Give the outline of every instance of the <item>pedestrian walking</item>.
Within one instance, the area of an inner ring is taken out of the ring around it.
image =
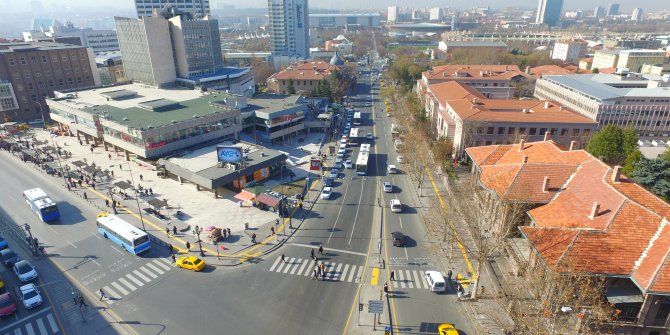
[[[227,234],[227,230],[224,228],[222,230],[224,240],[225,239]]]
[[[165,229],[167,237],[170,237],[170,230],[167,226]]]
[[[140,181],[143,181],[143,175],[141,174],[139,175]]]
[[[177,264],[176,263],[176,258],[175,254],[172,254],[171,256],[173,263]]]
[[[87,193],[85,192],[83,192],[83,198],[86,200],[88,200]]]
[[[388,297],[388,284],[389,283],[385,282],[383,288],[385,298],[386,297]]]
[[[92,181],[91,186],[95,191],[96,188],[95,187],[96,185],[94,181],[93,183]]]
[[[94,150],[92,146],[90,149],[91,154],[92,153],[93,153]]]
[[[173,254],[173,252],[174,248],[172,244],[168,244],[169,253],[172,254]]]
[[[104,293],[103,289],[99,289],[100,299],[101,302],[102,300],[107,298],[105,292]]]
[[[148,189],[150,195],[153,195],[153,191],[151,187]]]
[[[110,173],[113,178],[114,176],[114,171],[112,170],[110,170]]]
[[[185,245],[189,252],[190,252],[190,250],[191,246],[189,242],[187,241]]]
[[[451,282],[453,273],[451,269],[448,271],[448,281]]]
[[[84,306],[88,306],[87,305],[83,297],[84,296],[79,295],[78,299],[79,305],[80,308]]]
[[[228,237],[232,236],[231,233],[231,232],[230,228],[227,228]]]
[[[317,260],[316,259],[314,249],[311,249],[311,259]]]
[[[108,157],[111,161],[112,157],[111,154],[108,154]]]
[[[315,268],[313,271],[313,278],[312,278],[313,280],[316,279],[318,280],[318,270]]]
[[[173,229],[173,235],[176,236],[177,234],[177,227],[175,226],[174,225],[172,231]]]
[[[82,179],[79,179],[77,183],[78,183],[79,187],[82,187],[83,181]]]
[[[318,251],[320,255],[323,255],[323,249],[322,245],[320,245]]]
[[[66,183],[66,188],[67,186],[68,191],[71,191],[71,187],[69,183]]]
[[[84,146],[83,145],[83,144],[82,140],[79,140],[80,145]]]
[[[275,235],[275,231],[274,227],[271,227],[271,235]]]
[[[256,235],[254,232],[251,237],[253,245],[254,244],[256,244]]]
[[[394,270],[391,270],[390,275],[390,279],[391,281],[395,281],[395,274]]]
[[[285,258],[285,256],[283,253],[281,256],[281,262],[286,264],[287,262]]]

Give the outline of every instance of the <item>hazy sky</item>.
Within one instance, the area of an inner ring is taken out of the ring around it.
[[[536,7],[539,0],[413,0],[409,2],[404,0],[310,0],[310,7],[316,8],[351,9],[383,8],[395,4],[410,4],[415,7],[430,6],[454,6],[461,9],[468,9],[475,5],[482,6],[488,5],[495,8],[510,6],[517,6]],[[618,2],[621,6],[620,11],[624,13],[631,12],[633,7],[641,7],[646,11],[665,9],[670,9],[670,1],[664,0],[565,0],[564,9],[591,9],[598,5],[606,6],[608,2]],[[130,9],[134,8],[134,0],[99,1],[83,0],[40,0],[46,9],[50,10],[57,8],[69,7],[73,9],[80,7],[90,8],[103,6],[109,8],[117,8]],[[267,0],[210,0],[211,7],[216,7],[220,4],[229,4],[240,8],[267,7]],[[10,11],[28,10],[31,0],[0,0],[0,7],[10,6]]]

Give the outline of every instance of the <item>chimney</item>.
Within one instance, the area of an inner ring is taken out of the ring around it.
[[[473,104],[477,104],[477,98],[473,98],[472,101]]]
[[[549,184],[550,178],[547,176],[545,176],[543,181],[543,185],[542,188],[543,192],[548,192],[549,190]]]
[[[611,178],[611,181],[615,183],[620,182],[620,179],[622,167],[618,165],[614,167]]]
[[[507,71],[508,71],[508,65],[505,65],[504,70]]]
[[[569,151],[572,151],[576,149],[577,142],[576,141],[572,141],[570,142]]]
[[[521,139],[519,143],[519,147],[518,151],[520,152],[523,151],[525,143],[525,139]]]
[[[550,131],[546,131],[544,135],[544,141],[547,142],[550,138]]]
[[[524,155],[523,158],[523,162],[522,160],[523,164],[529,163],[528,162],[528,156]]]
[[[530,66],[526,66],[525,71],[526,74],[530,74]]]
[[[549,101],[545,101],[544,106],[545,109],[549,109],[550,108],[550,104]]]
[[[559,110],[561,111],[565,110],[565,107],[564,106],[560,106]]]
[[[597,217],[600,207],[600,205],[598,202],[594,202],[592,207],[591,212],[589,216],[589,218],[593,220],[594,219]]]

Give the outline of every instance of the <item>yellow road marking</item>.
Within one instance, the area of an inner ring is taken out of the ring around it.
[[[378,285],[379,275],[379,268],[375,268],[377,267],[373,268],[371,275],[371,280],[370,282],[372,286],[376,286]]]
[[[468,284],[472,282],[470,281],[472,280],[464,278],[461,274],[457,274],[456,277],[456,281],[465,289],[469,288],[468,287]]]

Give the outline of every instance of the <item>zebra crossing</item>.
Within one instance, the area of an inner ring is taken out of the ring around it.
[[[106,297],[103,301],[110,305],[116,301],[129,294],[174,268],[174,266],[170,260],[165,258],[158,258],[145,264],[141,267],[133,271],[103,287],[102,289]]]
[[[391,288],[400,288],[404,289],[406,288],[429,289],[430,287],[427,281],[423,270],[411,270],[393,269],[395,272],[395,280],[390,282]]]
[[[313,276],[313,272],[316,267],[317,263],[311,259],[307,259],[290,257],[286,257],[286,263],[281,262],[281,257],[278,257],[269,269],[270,272],[274,272],[292,275],[309,277]],[[325,274],[324,279],[330,281],[353,282],[358,283],[363,272],[363,266],[323,261],[325,268]]]
[[[5,335],[48,335],[61,333],[57,325],[54,315],[50,312],[41,317],[32,319],[20,324],[13,324],[0,329],[0,334]]]

